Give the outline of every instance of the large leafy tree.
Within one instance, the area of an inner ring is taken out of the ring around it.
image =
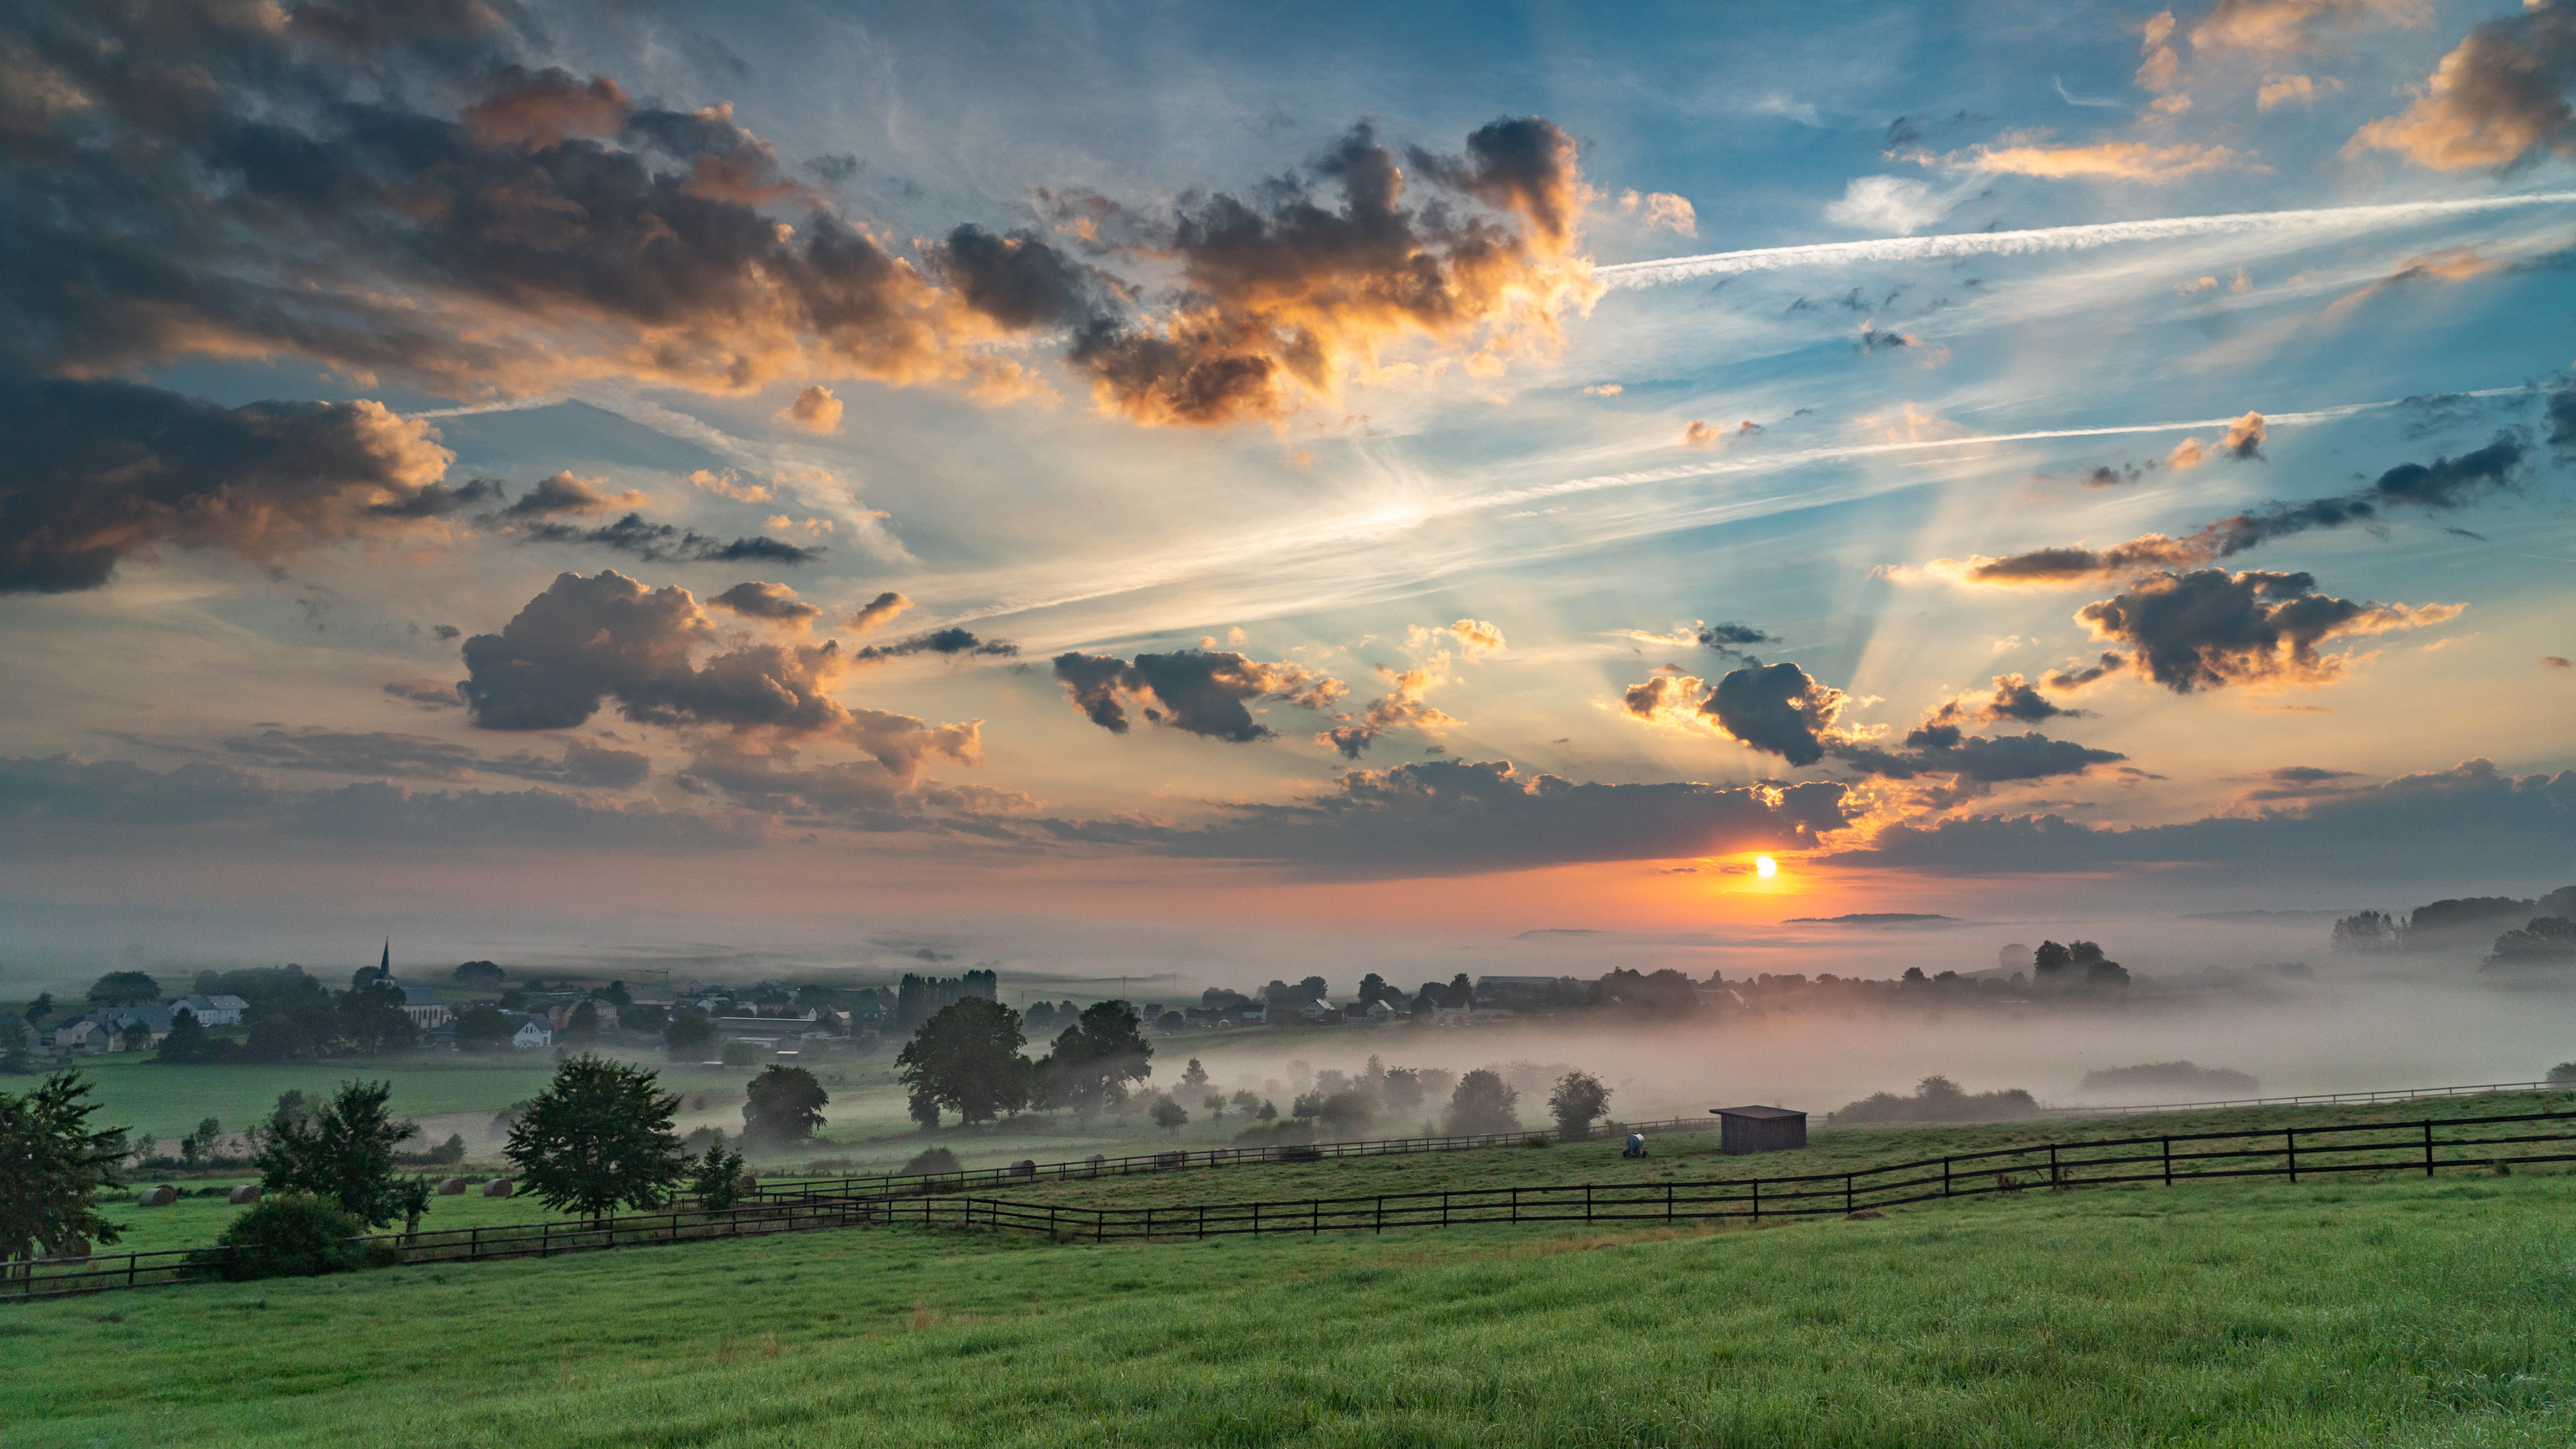
[[[193,1012],[181,1011],[174,1014],[171,1028],[160,1045],[156,1059],[160,1063],[193,1064],[211,1061],[216,1056],[216,1043]]]
[[[747,1085],[744,1139],[764,1145],[780,1145],[804,1141],[824,1124],[822,1108],[829,1103],[829,1095],[811,1072],[799,1067],[771,1065]]]
[[[88,1000],[94,1008],[109,1008],[136,1005],[157,1001],[161,998],[160,988],[154,976],[140,971],[119,971],[106,974],[97,980],[88,991]]]
[[[254,1165],[260,1170],[264,1192],[299,1193],[330,1200],[371,1227],[383,1228],[397,1218],[415,1218],[425,1202],[423,1182],[401,1180],[394,1171],[395,1147],[421,1134],[416,1123],[394,1120],[388,1110],[391,1082],[345,1081],[329,1101],[312,1111],[291,1110],[283,1098],[278,1112],[254,1131]]]
[[[716,1047],[719,1033],[714,1023],[703,1013],[693,1008],[681,1008],[674,1011],[663,1029],[663,1040],[667,1054],[674,1061],[691,1062],[704,1060]]]
[[[655,1071],[586,1053],[562,1063],[548,1087],[531,1101],[512,1128],[505,1150],[524,1184],[552,1209],[582,1213],[596,1221],[621,1204],[644,1210],[661,1206],[689,1170],[681,1142],[671,1129],[681,1094],[660,1092]]]
[[[1029,1067],[1018,1051],[1025,1041],[1019,1013],[997,1002],[970,995],[944,1007],[925,1021],[898,1055],[898,1078],[910,1093],[913,1117],[926,1127],[935,1126],[940,1108],[955,1110],[969,1126],[1028,1105]]]
[[[94,1210],[95,1195],[122,1186],[116,1167],[126,1153],[124,1129],[92,1129],[88,1120],[98,1105],[86,1100],[91,1088],[76,1070],[50,1076],[24,1095],[0,1094],[0,1261],[24,1260],[39,1251],[58,1256],[90,1242],[113,1243],[122,1230]]]
[[[362,1051],[377,1052],[412,1045],[418,1034],[417,1026],[403,1010],[404,996],[400,988],[379,981],[346,991],[336,1002],[337,1033]]]
[[[1151,1044],[1142,1037],[1139,1015],[1124,1001],[1104,1001],[1084,1009],[1075,1023],[1058,1036],[1048,1056],[1037,1069],[1048,1104],[1072,1106],[1081,1115],[1125,1102],[1129,1083],[1150,1077]]]
[[[1568,1072],[1558,1080],[1548,1099],[1549,1108],[1558,1125],[1560,1135],[1568,1140],[1580,1139],[1588,1134],[1591,1122],[1606,1113],[1612,1090],[1591,1073],[1576,1070]]]
[[[1456,1135],[1479,1135],[1517,1131],[1519,1127],[1515,1112],[1519,1094],[1490,1069],[1477,1069],[1462,1075],[1454,1089],[1445,1124],[1447,1132]]]

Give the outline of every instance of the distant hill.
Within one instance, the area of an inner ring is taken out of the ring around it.
[[[1600,934],[1604,932],[1589,928],[1539,928],[1518,933],[1513,939],[1530,940],[1552,937],[1587,936]]]
[[[1854,913],[1829,918],[1811,917],[1791,918],[1783,924],[1830,924],[1856,926],[1896,926],[1957,923],[1956,919],[1945,915],[1925,913]]]
[[[2353,912],[2340,910],[2237,910],[2232,911],[2186,914],[2181,918],[2188,920],[2224,922],[2255,922],[2274,921],[2286,923],[2341,919]]]

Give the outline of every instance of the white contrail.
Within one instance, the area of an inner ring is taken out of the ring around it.
[[[2014,255],[2077,250],[2119,243],[2201,235],[2302,228],[2370,228],[2493,210],[2576,202],[2576,192],[2547,192],[2473,199],[2159,219],[2011,231],[1890,238],[1769,248],[1598,266],[1593,275],[1612,288],[1631,288],[1803,266],[1858,262],[1897,262],[1971,255]]]

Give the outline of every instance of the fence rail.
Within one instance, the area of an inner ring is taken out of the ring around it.
[[[953,1195],[981,1186],[1011,1186],[1034,1182],[1151,1174],[1240,1164],[1299,1163],[1396,1154],[1457,1151],[1519,1146],[1533,1138],[1562,1141],[1562,1134],[1550,1130],[1524,1129],[1503,1133],[1275,1144],[1207,1149],[1187,1149],[1000,1168],[963,1169],[950,1173],[846,1175],[828,1177],[763,1179],[753,1191],[761,1201],[818,1200],[851,1195],[874,1197]],[[1670,1133],[1719,1130],[1719,1121],[1713,1116],[1603,1125],[1577,1140],[1591,1140],[1638,1132]]]
[[[1586,1183],[1121,1208],[1073,1206],[954,1194],[804,1196],[758,1200],[715,1213],[687,1207],[587,1221],[529,1223],[376,1235],[358,1241],[389,1249],[404,1263],[464,1262],[855,1226],[896,1225],[1026,1231],[1097,1242],[1527,1223],[1667,1223],[1851,1214],[1922,1202],[2026,1190],[2324,1176],[2361,1172],[2423,1174],[2576,1161],[2576,1111],[2039,1142],[1829,1173],[1700,1181]],[[0,1263],[0,1298],[52,1297],[218,1276],[231,1249],[217,1247]]]
[[[2066,1106],[2042,1108],[2049,1116],[2108,1116],[2284,1105],[2325,1105],[2341,1103],[2372,1103],[2503,1094],[2521,1092],[2562,1092],[2576,1090],[2576,1080],[2546,1080],[2541,1081],[2315,1094],[2178,1103],[2100,1106]]]

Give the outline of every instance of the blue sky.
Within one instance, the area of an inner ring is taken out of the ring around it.
[[[712,935],[849,914],[968,942],[995,909],[1101,935],[1200,919],[1442,939],[1553,925],[1709,926],[1880,908],[1976,915],[2404,904],[2456,891],[2534,893],[2576,878],[2569,317],[2576,246],[2576,22],[2564,5],[2234,0],[2209,9],[2126,6],[1523,8],[457,6],[442,12],[146,6],[110,65],[69,8],[17,20],[0,195],[16,228],[7,388],[0,792],[18,900],[68,938],[143,882],[211,910],[480,912],[532,937],[616,931],[638,911]],[[2183,235],[2058,230],[2241,214]],[[1890,245],[1764,261],[1735,253],[1858,241]]]

